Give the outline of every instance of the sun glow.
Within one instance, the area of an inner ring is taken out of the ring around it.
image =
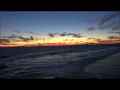
[[[65,38],[61,37],[63,38],[57,37],[55,38],[47,38],[36,40],[37,39],[28,41],[27,42],[23,41],[18,42],[12,41],[8,43],[6,43],[0,44],[0,47],[14,47],[23,46],[28,47],[43,46],[62,46],[75,45],[79,45],[94,44],[120,44],[120,40],[113,40],[115,39],[111,40],[110,40],[106,38],[102,39],[104,38],[100,39],[93,39],[95,38],[91,39],[86,38],[88,37],[78,38],[70,38],[72,37],[68,38]]]

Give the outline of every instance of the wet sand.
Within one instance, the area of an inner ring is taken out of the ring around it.
[[[84,70],[83,69],[81,76],[80,74],[81,79],[120,79],[120,52],[116,54],[114,54],[104,59],[98,61],[85,67]]]

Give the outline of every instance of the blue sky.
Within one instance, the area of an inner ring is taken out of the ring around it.
[[[18,11],[19,12],[16,11],[12,12],[2,12],[1,15],[1,23],[2,21],[1,26],[3,31],[5,30],[9,31],[14,30],[26,30],[33,31],[33,30],[37,32],[41,31],[52,32],[60,31],[62,32],[67,31],[71,32],[76,31],[76,32],[78,31],[79,33],[79,30],[83,32],[87,29],[88,26],[89,28],[89,22],[88,24],[87,19],[91,19],[93,20],[102,16],[108,13],[108,12],[78,12],[80,11],[75,12],[69,11],[67,12],[63,11],[65,12],[59,11],[60,12],[54,11],[55,12],[48,11],[50,12],[44,11],[46,12],[40,11],[42,12],[35,11],[31,12],[33,11],[22,12]]]
[[[2,11],[0,12],[1,16],[0,18],[1,24],[1,35],[4,36],[9,36],[14,34],[17,35],[21,35],[25,37],[29,37],[31,32],[36,33],[41,35],[39,36],[35,34],[34,34],[31,36],[38,37],[49,37],[48,33],[62,33],[66,32],[68,33],[79,34],[82,36],[88,37],[86,39],[90,37],[101,38],[107,37],[111,35],[116,35],[118,38],[118,34],[109,33],[107,32],[117,31],[118,33],[119,29],[113,30],[108,27],[110,27],[109,24],[116,22],[118,23],[120,12],[116,11],[117,12],[107,11]],[[18,33],[16,33],[15,30],[18,31],[20,32]],[[60,35],[56,35],[56,37],[58,36]],[[96,29],[93,29],[94,27]],[[28,32],[28,33],[26,32],[27,30]],[[115,23],[114,25],[116,25]],[[111,28],[113,28],[112,26]],[[92,29],[90,29],[91,27]],[[104,29],[101,29],[102,28]]]

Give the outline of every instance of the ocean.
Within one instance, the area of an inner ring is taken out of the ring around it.
[[[0,64],[5,65],[6,67],[0,69],[0,79],[81,79],[81,74],[84,68],[91,64],[95,63],[97,61],[105,58],[113,54],[120,52],[120,45],[83,45],[77,46],[77,45],[75,46],[50,46],[32,47],[14,47],[4,48],[0,48]]]

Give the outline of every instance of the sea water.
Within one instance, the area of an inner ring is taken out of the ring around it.
[[[0,48],[0,63],[1,63],[7,66],[6,68],[0,69],[0,79],[39,79],[54,78],[73,79],[80,79],[81,72],[82,72],[85,67],[97,61],[107,57],[118,52],[120,52],[120,45],[82,45],[78,46],[51,46],[44,47],[46,46],[36,47],[18,47],[4,48]]]

